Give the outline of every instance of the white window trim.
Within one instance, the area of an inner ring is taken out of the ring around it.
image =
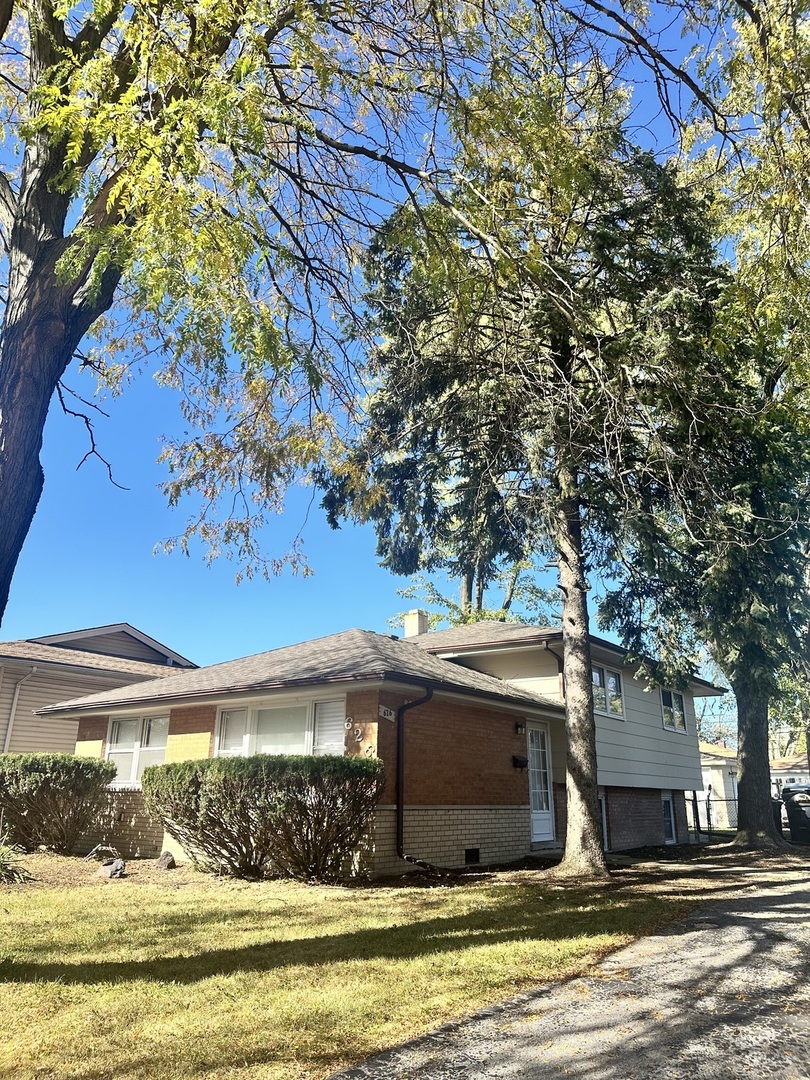
[[[332,695],[309,699],[282,699],[273,701],[263,700],[222,705],[217,708],[216,733],[213,756],[221,757],[221,744],[224,714],[245,711],[247,715],[246,731],[243,740],[243,754],[234,756],[251,756],[250,746],[255,743],[257,715],[262,709],[307,707],[306,727],[304,738],[304,755],[314,755],[314,739],[316,706],[323,703],[340,701],[343,705],[344,717],[346,712],[345,697]]]
[[[689,734],[689,727],[686,710],[686,700],[682,691],[676,691],[666,687],[658,688],[661,710],[662,726],[666,731],[681,735],[685,735]],[[674,711],[674,697],[677,696],[681,699],[682,713],[684,721],[684,728],[678,727],[673,720],[672,724],[667,723],[665,712],[664,696],[665,692],[673,696],[673,713]]]
[[[140,724],[133,751],[133,761],[132,772],[137,775],[145,722],[150,720],[165,719],[170,723],[170,713],[164,710],[144,714],[140,713],[136,714],[114,715],[109,717],[105,741],[104,760],[110,760],[112,728],[114,723],[124,721],[136,721]],[[142,786],[140,780],[122,780],[117,777],[107,786],[113,789],[141,790]]]
[[[606,701],[609,702],[609,698],[607,692],[607,678],[608,674],[614,675],[618,677],[622,704],[622,712],[617,712],[613,711],[608,708],[603,709],[594,704],[594,712],[599,715],[624,720],[626,720],[624,682],[621,674],[619,671],[600,664],[592,664],[592,672],[600,671],[602,674],[604,685]]]

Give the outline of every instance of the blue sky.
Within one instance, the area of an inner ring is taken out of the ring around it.
[[[354,627],[390,633],[386,620],[413,605],[396,594],[408,582],[379,568],[374,555],[375,539],[371,528],[329,529],[315,503],[303,534],[314,575],[306,578],[288,573],[268,582],[261,578],[235,585],[236,566],[223,558],[208,568],[201,555],[153,554],[155,543],[182,530],[188,508],[169,509],[158,486],[165,473],[157,463],[161,434],[175,432],[181,421],[170,397],[145,372],[119,398],[103,402],[110,419],[99,416],[95,422],[98,448],[113,465],[115,479],[129,490],[120,490],[109,483],[104,466],[94,459],[76,469],[89,444],[81,422],[63,415],[57,402],[51,406],[42,457],[46,477],[44,493],[16,573],[0,637],[10,640],[125,621],[202,665]],[[307,498],[299,498],[290,515],[278,518],[274,548],[283,551],[303,520]],[[79,389],[79,379],[71,373],[67,383]],[[92,392],[90,380],[80,392]]]

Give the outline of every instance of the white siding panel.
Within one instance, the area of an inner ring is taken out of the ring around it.
[[[32,715],[36,710],[50,704],[102,690],[115,688],[121,685],[120,677],[68,673],[52,668],[39,668],[33,676],[21,685],[12,730],[9,752],[57,752],[72,753],[75,748],[77,722],[42,718]],[[4,745],[15,685],[31,671],[30,664],[16,669],[6,668],[0,694],[0,751]]]
[[[600,715],[596,717],[598,778],[601,785],[679,790],[693,790],[702,781],[693,705],[690,693],[683,692],[688,732],[684,734],[665,729],[662,722],[660,694],[657,689],[646,691],[645,686],[631,675],[631,669],[615,662],[615,658],[598,653],[594,661],[601,666],[621,672],[625,719]],[[464,658],[464,664],[556,700],[560,699],[557,660],[550,652],[539,648],[498,652]],[[551,744],[554,781],[564,781],[566,747],[563,724],[551,724]]]
[[[2,680],[0,680],[0,753],[2,751],[5,741],[9,715],[13,696],[14,684],[19,675],[6,667],[3,671]]]

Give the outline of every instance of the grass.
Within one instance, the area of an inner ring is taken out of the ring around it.
[[[199,1076],[248,1080],[311,1080],[522,990],[582,971],[604,954],[684,913],[691,900],[676,891],[650,891],[620,878],[606,887],[559,888],[546,883],[539,872],[519,872],[462,879],[443,887],[404,885],[322,889],[284,882],[254,883],[223,881],[182,869],[168,873],[130,863],[128,878],[108,883],[93,878],[91,865],[40,855],[25,860],[38,883],[0,888],[0,1078],[94,1080],[133,1078],[173,1080]]]

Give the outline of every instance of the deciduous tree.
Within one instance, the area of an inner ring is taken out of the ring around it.
[[[96,0],[59,4],[53,0],[7,1],[0,6],[0,108],[4,148],[0,178],[0,229],[5,259],[0,350],[0,614],[6,605],[10,580],[43,487],[39,455],[46,413],[76,355],[113,387],[120,386],[133,352],[152,351],[158,379],[181,392],[187,437],[171,438],[163,455],[171,473],[165,489],[172,503],[189,491],[200,494],[200,512],[182,541],[196,534],[215,551],[230,543],[248,569],[262,562],[254,531],[281,504],[284,484],[318,457],[334,417],[352,396],[345,389],[348,368],[332,334],[335,313],[350,314],[356,245],[410,185],[440,185],[441,108],[462,93],[467,68],[484,58],[498,21],[483,29],[479,11],[465,4],[251,0],[236,5],[219,0],[201,6],[180,0]],[[99,348],[83,345],[90,330],[103,335]],[[127,309],[134,322],[110,321]]]

